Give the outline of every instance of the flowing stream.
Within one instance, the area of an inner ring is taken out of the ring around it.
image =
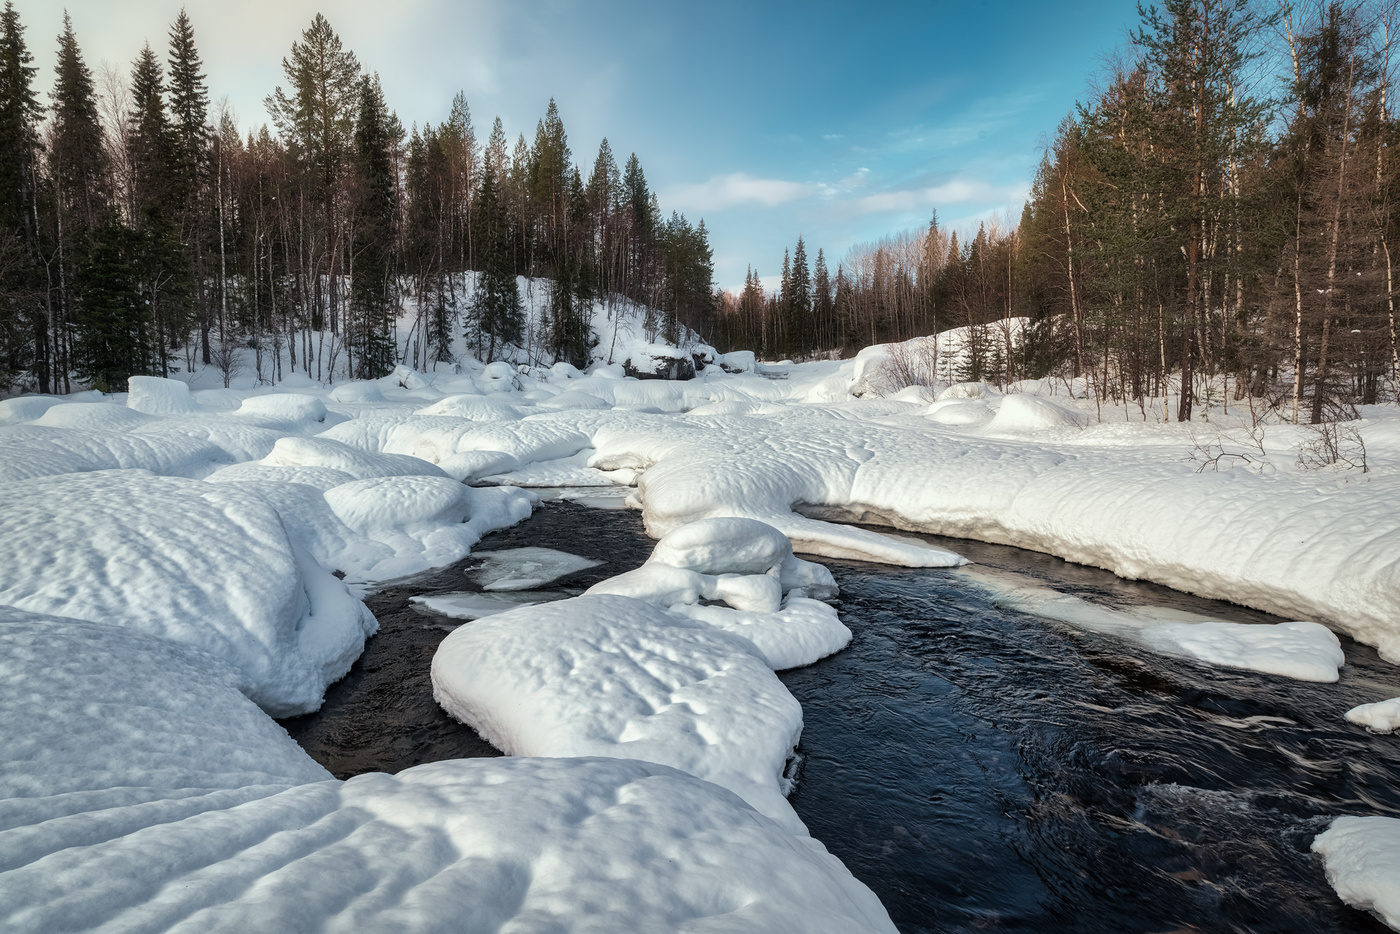
[[[1349,813],[1400,816],[1400,738],[1372,735],[1342,719],[1354,704],[1400,695],[1400,672],[1369,649],[1343,637],[1348,662],[1337,685],[1208,667],[995,605],[971,575],[955,570],[909,570],[826,559],[842,589],[839,610],[855,637],[845,652],[780,676],[805,709],[798,786],[791,803],[815,836],[880,896],[900,931],[1184,932],[1189,931],[1382,932],[1386,927],[1337,899],[1309,845],[1332,816]],[[437,645],[457,624],[409,605],[409,596],[473,589],[465,574],[479,560],[470,558],[452,568],[386,588],[367,600],[383,627],[349,675],[330,689],[321,712],[281,722],[309,753],[339,777],[456,757],[499,754],[433,703],[428,668]],[[477,551],[534,545],[604,561],[551,587],[574,592],[642,563],[653,548],[635,512],[544,503],[527,522],[483,540]],[[928,537],[984,566],[1029,575],[1062,591],[1110,606],[1152,605],[1241,622],[1275,622],[1273,617],[1012,548]]]

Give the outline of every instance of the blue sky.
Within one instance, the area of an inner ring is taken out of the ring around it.
[[[603,135],[621,160],[635,150],[665,212],[678,210],[709,227],[720,286],[739,286],[749,263],[773,284],[786,247],[802,233],[812,254],[822,246],[834,267],[850,245],[925,224],[935,207],[942,223],[967,230],[995,210],[1016,218],[1045,141],[1137,19],[1135,0],[1084,0],[1074,3],[1005,2],[846,4],[823,3],[459,2],[432,0],[320,3],[299,0],[187,1],[214,99],[225,97],[245,128],[267,121],[261,101],[283,79],[279,61],[319,9],[365,66],[380,73],[390,104],[406,123],[443,120],[454,92],[465,90],[481,138],[499,114],[512,140],[523,131],[529,139],[551,96],[558,101],[575,159],[587,175]],[[176,0],[72,0],[67,4],[85,59],[97,71],[105,60],[126,71],[145,39],[164,53],[168,27],[182,4]],[[55,0],[16,0],[46,93],[63,9]]]

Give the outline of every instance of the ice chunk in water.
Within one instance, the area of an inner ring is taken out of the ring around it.
[[[472,620],[513,609],[566,598],[571,594],[558,591],[529,591],[525,592],[463,592],[410,597],[410,601],[434,613],[456,619]]]
[[[543,547],[525,547],[476,554],[483,562],[481,566],[469,572],[469,576],[486,591],[516,591],[537,589],[569,575],[597,566],[603,562]]]

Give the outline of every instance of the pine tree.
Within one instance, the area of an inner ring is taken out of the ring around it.
[[[786,330],[788,337],[788,350],[794,356],[804,356],[812,344],[810,329],[812,298],[812,291],[804,240],[799,236],[792,258],[785,297],[785,311],[787,315]]]
[[[77,372],[97,389],[108,392],[124,392],[128,376],[148,373],[149,351],[145,312],[133,268],[132,244],[133,236],[125,227],[111,222],[94,232],[90,258],[80,272],[81,303],[79,308],[74,362]]]
[[[51,355],[48,317],[42,300],[47,288],[46,277],[40,268],[36,211],[38,194],[36,187],[39,152],[38,125],[43,112],[32,85],[37,69],[24,41],[22,25],[12,3],[7,2],[0,16],[0,388],[10,387],[25,371],[33,369],[41,393],[50,391]]]
[[[83,61],[69,17],[65,13],[63,34],[59,37],[57,76],[53,93],[53,134],[50,152],[50,171],[58,190],[60,200],[79,229],[73,232],[74,241],[105,223],[111,207],[111,192],[109,172],[91,72]]]
[[[360,72],[358,59],[346,48],[325,17],[318,13],[281,63],[291,89],[290,95],[279,86],[264,102],[276,126],[302,168],[310,198],[321,204],[320,255],[324,257],[324,265],[317,273],[325,276],[331,331],[339,330],[339,282],[343,245],[338,207],[344,170],[350,160]]]
[[[480,226],[476,239],[483,249],[483,266],[473,300],[473,307],[477,329],[488,344],[485,355],[486,362],[494,360],[498,346],[521,341],[523,330],[523,310],[516,280],[510,257],[511,239],[504,206],[499,197],[495,171],[484,171],[482,186],[478,194],[478,208],[475,215]]]
[[[205,172],[208,164],[208,91],[190,20],[183,7],[169,31],[169,76],[170,120],[173,137],[173,165],[170,196],[181,241],[188,244],[186,277],[193,287],[187,290],[188,299],[183,305],[183,320],[199,324],[201,359],[207,366],[212,360],[210,340],[212,317],[205,295],[206,188]]]
[[[351,290],[352,334],[359,353],[357,376],[362,379],[378,378],[393,370],[395,349],[392,334],[392,291],[396,264],[395,253],[396,184],[391,158],[389,115],[377,74],[361,78],[354,142],[358,177],[357,206]]]
[[[816,350],[827,351],[833,349],[834,334],[832,285],[823,251],[820,247],[815,261],[812,288],[813,298],[812,317],[813,325],[812,332],[814,339],[812,346]]]

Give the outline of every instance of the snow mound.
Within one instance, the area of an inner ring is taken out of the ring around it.
[[[1323,857],[1328,881],[1344,902],[1355,908],[1371,912],[1379,917],[1392,929],[1400,930],[1400,818],[1343,816],[1334,820],[1328,830],[1315,838],[1311,849]]]
[[[540,409],[559,411],[576,410],[603,410],[611,407],[607,401],[597,396],[581,391],[567,390],[537,404]]]
[[[87,429],[51,428],[34,424],[0,428],[0,485],[46,476],[116,469],[138,469],[165,476],[196,478],[205,476],[232,460],[227,451],[215,444],[192,436],[175,433],[150,434]]]
[[[610,594],[623,596],[665,607],[677,604],[693,604],[702,600],[722,600],[735,609],[767,614],[778,611],[782,600],[782,587],[779,579],[766,575],[739,575],[735,574],[707,575],[658,563],[649,563],[641,567],[614,577],[593,586],[586,593],[592,595]]]
[[[516,404],[498,395],[488,396],[459,394],[447,397],[431,405],[416,410],[413,414],[424,416],[445,416],[476,421],[512,421],[520,419],[531,411],[530,407]]]
[[[372,381],[353,381],[338,385],[330,392],[330,397],[333,401],[344,404],[362,404],[381,403],[386,401],[381,389],[377,383]]]
[[[748,612],[714,605],[682,604],[670,606],[671,611],[745,638],[757,647],[775,671],[805,666],[845,648],[852,638],[851,632],[840,620],[836,610],[821,601],[793,595],[788,598],[780,610],[764,613]]]
[[[802,730],[801,709],[750,642],[644,602],[616,596],[585,596],[490,616],[453,631],[441,644],[431,664],[434,692],[439,705],[509,755],[560,757],[606,756],[662,763],[727,788],[795,834],[807,832],[783,796],[791,788],[782,773]]]
[[[324,495],[335,514],[351,529],[362,533],[390,529],[408,529],[425,525],[459,524],[469,519],[470,501],[468,491],[458,482],[446,477],[421,476],[417,477],[383,477],[352,481],[327,490]]]
[[[26,423],[38,419],[51,407],[65,401],[60,397],[37,395],[28,395],[0,400],[0,426]]]
[[[136,411],[152,415],[165,416],[192,414],[199,412],[200,408],[191,396],[188,385],[178,380],[148,376],[131,376],[128,381],[128,391],[127,406]]]
[[[159,418],[128,407],[109,402],[94,403],[62,403],[48,408],[33,424],[39,426],[85,430],[112,431],[127,431],[156,422],[161,422]]]
[[[318,709],[325,686],[344,675],[377,625],[365,606],[307,553],[293,546],[277,513],[262,501],[230,497],[218,486],[130,470],[66,475],[0,485],[0,514],[5,517],[6,534],[0,537],[0,604],[28,611],[88,620],[163,637],[203,649],[244,673],[247,695],[275,716],[287,716]]]
[[[1366,727],[1371,733],[1390,734],[1400,727],[1400,698],[1392,698],[1387,700],[1355,706],[1345,713],[1346,721]]]
[[[1003,398],[995,416],[988,425],[989,431],[1014,433],[1083,427],[1085,419],[1083,415],[1043,398],[1023,393],[1014,393]]]
[[[378,454],[361,451],[340,442],[322,437],[311,438],[290,436],[279,439],[271,452],[261,463],[266,466],[285,467],[325,467],[343,472],[357,479],[366,479],[391,476],[445,476],[441,470],[422,459],[398,454]]]
[[[936,400],[925,411],[925,417],[932,422],[945,425],[982,425],[992,420],[996,413],[989,405],[974,399],[954,398]]]
[[[479,567],[470,572],[470,577],[486,591],[517,591],[538,589],[565,577],[599,565],[603,562],[543,547],[525,547],[478,553],[476,557],[482,562]]]
[[[674,529],[659,540],[648,561],[708,574],[736,573],[741,574],[765,574],[793,554],[788,538],[770,525],[753,519],[741,518],[712,518],[699,520]]]
[[[250,397],[244,400],[236,414],[280,423],[291,429],[325,422],[328,414],[324,404],[318,397],[293,393],[270,393]]]

